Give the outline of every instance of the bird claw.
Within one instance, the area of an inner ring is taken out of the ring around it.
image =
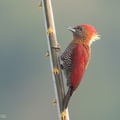
[[[54,75],[58,75],[59,74],[59,70],[56,68],[54,68],[53,73]]]
[[[64,68],[63,64],[60,64],[61,69],[63,70]]]

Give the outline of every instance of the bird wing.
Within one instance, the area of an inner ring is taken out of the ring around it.
[[[72,70],[70,82],[72,87],[73,87],[74,90],[77,88],[81,81],[82,77],[84,73],[89,60],[90,53],[89,46],[87,46],[83,44],[79,43],[81,44],[75,45],[77,46],[73,49],[72,60]]]

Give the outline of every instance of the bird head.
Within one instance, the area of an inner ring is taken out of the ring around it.
[[[85,24],[81,24],[83,25],[78,25],[75,27],[68,27],[69,30],[73,32],[74,41],[75,40],[76,40],[84,44],[85,44],[89,45],[96,40],[100,39],[98,34],[93,26]]]

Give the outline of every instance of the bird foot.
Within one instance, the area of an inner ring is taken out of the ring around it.
[[[63,64],[60,64],[61,69],[63,70],[64,68]]]

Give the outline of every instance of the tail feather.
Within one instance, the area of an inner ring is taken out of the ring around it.
[[[64,110],[67,108],[71,95],[72,97],[73,91],[74,93],[73,87],[69,87],[69,88],[63,102]]]

